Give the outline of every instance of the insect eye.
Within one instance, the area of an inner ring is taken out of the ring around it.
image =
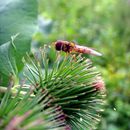
[[[61,41],[57,41],[55,45],[56,50],[60,51],[61,50],[62,50],[63,43]]]

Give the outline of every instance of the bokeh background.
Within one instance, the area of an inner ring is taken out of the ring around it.
[[[99,130],[130,130],[130,0],[69,0],[71,1],[63,0],[39,0],[39,16],[38,18],[39,28],[38,32],[34,36],[34,40],[32,45],[33,51],[35,48],[44,44],[50,43],[59,39],[71,41],[75,41],[81,45],[89,46],[96,49],[104,55],[101,57],[88,56],[99,69],[103,76],[105,81],[107,92],[107,102],[106,109],[103,115],[102,121],[99,125]],[[51,60],[53,60],[53,51],[50,55]]]

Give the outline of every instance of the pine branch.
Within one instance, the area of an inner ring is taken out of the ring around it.
[[[39,59],[35,56],[33,61],[28,55],[28,60],[30,61],[31,65],[25,63],[30,73],[31,74],[26,76],[31,83],[30,87],[27,88],[25,92],[22,87],[18,88],[19,87],[15,88],[15,91],[11,89],[1,89],[4,94],[4,96],[1,101],[0,108],[0,129],[11,130],[15,129],[18,130],[20,129],[25,130],[41,130],[39,129],[46,130],[75,130],[96,129],[96,124],[100,121],[101,117],[101,113],[104,109],[103,107],[105,103],[105,90],[104,83],[102,79],[100,74],[96,68],[97,67],[93,67],[91,61],[87,59],[80,56],[80,55],[75,58],[73,56],[63,57],[60,55],[58,56],[53,64],[53,67],[50,68],[47,57],[46,49],[41,52],[41,59]]]
[[[100,72],[98,72],[97,68],[92,66],[92,65],[91,61],[87,59],[80,56],[80,55],[75,58],[75,59],[71,56],[66,57],[58,56],[53,65],[52,69],[49,69],[48,60],[47,58],[48,56],[46,52],[47,49],[44,49],[41,53],[42,61],[35,57],[33,61],[29,58],[28,58],[32,64],[32,66],[27,66],[27,67],[30,72],[32,76],[32,78],[29,77],[35,88],[35,92],[38,93],[36,92],[47,90],[47,91],[53,101],[50,104],[50,106],[54,106],[56,105],[60,107],[63,111],[66,117],[67,124],[71,127],[69,129],[75,130],[79,130],[79,129],[83,130],[88,129],[95,129],[97,124],[100,120],[101,116],[100,115],[103,110],[104,110],[103,107],[105,103],[105,89],[103,80],[102,80]],[[41,67],[44,66],[44,69]]]
[[[61,108],[56,105],[49,107],[48,106],[51,102],[50,96],[48,95],[47,91],[44,91],[36,94],[35,97],[30,97],[30,96],[32,92],[31,91],[25,92],[27,93],[23,96],[21,96],[21,89],[19,89],[19,90],[15,96],[12,96],[10,89],[7,90],[5,94],[1,101],[0,106],[0,129],[5,130],[47,130],[64,130],[69,126],[67,126],[65,121],[63,112],[62,112]]]

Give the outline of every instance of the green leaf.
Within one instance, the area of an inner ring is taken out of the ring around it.
[[[0,76],[2,84],[6,84],[7,86],[8,81],[10,77],[10,76],[14,76],[17,75],[17,68],[16,64],[15,59],[12,55],[11,53],[16,50],[14,49],[13,45],[9,42],[6,43],[1,45],[0,48]]]
[[[11,36],[18,34],[19,34],[18,38],[15,40],[15,44],[17,51],[13,53],[14,58],[15,56],[17,66],[20,71],[23,66],[23,65],[21,61],[22,57],[24,56],[26,52],[30,50],[31,39],[33,34],[36,29],[37,8],[37,1],[35,0],[0,0],[0,45],[1,45],[9,41],[10,41]],[[8,53],[7,51],[4,53]]]

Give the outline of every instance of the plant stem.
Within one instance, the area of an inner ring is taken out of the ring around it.
[[[18,89],[16,88],[21,87],[19,85],[17,86],[15,86],[10,89],[12,95],[15,96],[16,96],[16,95],[18,91]],[[0,94],[5,93],[8,91],[8,88],[3,86],[0,86]],[[21,89],[20,94],[21,96],[25,95],[27,92],[28,91],[22,91]],[[29,85],[25,85],[23,86],[28,87],[29,91],[30,90]],[[34,97],[34,95],[32,94],[29,96]]]
[[[2,86],[0,86],[0,93],[5,93],[7,90],[7,88]]]

